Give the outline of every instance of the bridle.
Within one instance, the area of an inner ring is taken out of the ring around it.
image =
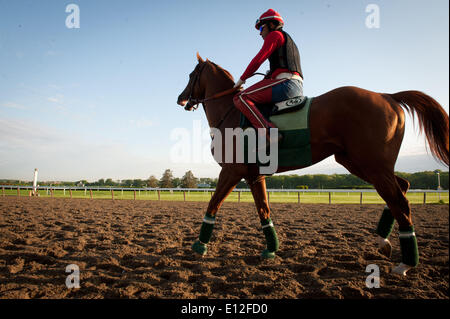
[[[202,72],[206,65],[206,63],[196,72],[194,80],[190,88],[190,92],[188,100],[184,108],[187,111],[194,111],[198,109],[198,104],[202,104],[205,109],[204,102],[212,100],[241,91],[244,88],[240,87],[234,87],[215,94],[211,96],[202,99],[194,98],[192,97],[193,91],[199,79]],[[235,107],[230,107],[229,109],[219,122],[218,124],[212,127],[218,128],[224,121],[234,108]],[[265,75],[261,73],[255,73],[249,77],[259,74],[260,75]]]
[[[194,111],[198,108],[198,104],[201,103],[203,103],[202,100],[195,98],[192,97],[193,91],[198,80],[199,80],[200,76],[200,75],[205,67],[205,65],[203,65],[201,69],[195,73],[195,77],[190,88],[190,92],[188,100],[185,107],[183,108],[188,111],[194,110],[192,111]]]
[[[215,94],[209,97],[203,98],[204,99],[193,98],[192,95],[197,82],[199,79],[202,72],[205,67],[205,65],[203,65],[201,69],[197,72],[196,72],[194,80],[190,89],[190,93],[189,96],[188,101],[185,107],[185,110],[189,111],[193,110],[194,111],[198,108],[198,104],[204,104],[204,102],[222,97],[236,92],[242,90],[242,87],[228,89],[224,91]]]

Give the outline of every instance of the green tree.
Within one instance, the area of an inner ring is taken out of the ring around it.
[[[189,171],[185,173],[181,180],[181,187],[184,188],[197,188],[198,180],[193,174],[192,171],[189,170]]]
[[[104,181],[105,186],[115,186],[116,184],[111,178],[107,178],[109,179],[106,179],[105,183]]]
[[[201,184],[210,185],[207,187],[215,187],[216,183],[217,183],[214,179],[210,178],[204,178],[204,177],[199,179],[199,183]]]
[[[134,186],[133,184],[133,180],[129,179],[124,180],[122,182],[122,186],[125,187],[130,187]]]
[[[178,188],[176,187],[181,187],[181,179],[177,177],[175,177],[174,179],[173,177],[172,183],[173,187]]]
[[[146,182],[141,179],[134,179],[133,182],[133,187],[138,188],[142,188],[146,186]]]
[[[171,170],[170,169],[166,169],[161,179],[160,180],[160,187],[165,188],[172,188],[173,186],[173,174]]]
[[[158,180],[153,174],[152,177],[151,175],[147,181],[147,186],[150,187],[154,188],[158,187]]]

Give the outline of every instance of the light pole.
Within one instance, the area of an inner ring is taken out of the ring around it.
[[[439,192],[441,188],[440,183],[440,172],[439,170],[435,170],[434,173],[436,173],[438,178],[438,184],[437,191],[438,189],[439,202],[441,199],[440,192]]]
[[[33,189],[32,194],[33,196],[37,196],[38,195],[37,192],[37,184],[38,170],[36,167],[34,171]]]

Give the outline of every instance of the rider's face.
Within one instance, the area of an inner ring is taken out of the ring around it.
[[[269,32],[269,29],[267,25],[264,25],[262,31],[260,31],[260,35],[261,35],[264,40],[265,38]]]

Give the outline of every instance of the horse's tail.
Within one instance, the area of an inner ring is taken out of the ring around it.
[[[391,97],[405,108],[414,120],[414,114],[416,114],[419,122],[419,128],[420,132],[425,131],[426,138],[430,149],[434,157],[445,164],[447,166],[449,166],[449,116],[438,102],[431,97],[419,91],[403,91],[393,94],[387,94]]]

